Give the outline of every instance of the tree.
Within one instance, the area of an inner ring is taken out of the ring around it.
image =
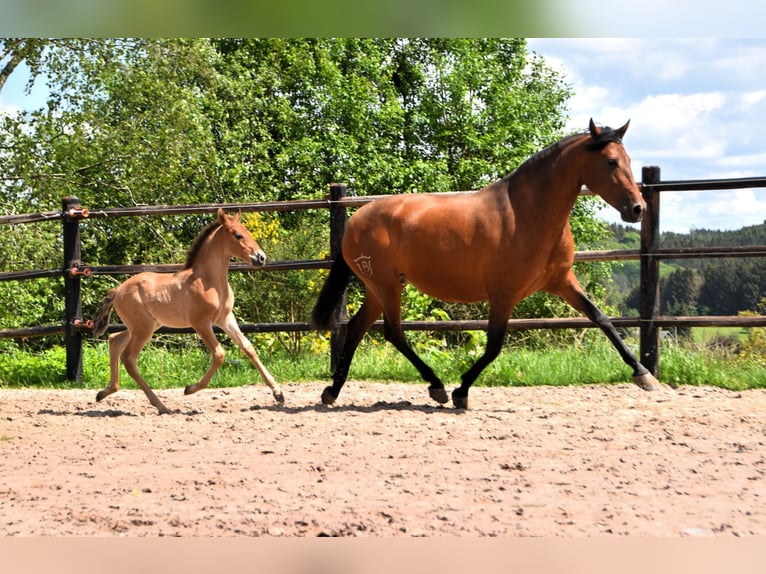
[[[347,182],[355,194],[372,194],[475,189],[511,171],[529,155],[560,137],[570,88],[538,57],[527,53],[524,40],[512,39],[118,39],[2,42],[3,54],[11,54],[5,69],[24,58],[33,63],[33,73],[46,78],[51,93],[45,108],[0,118],[0,171],[4,177],[0,194],[4,205],[18,212],[57,210],[62,196],[75,195],[89,208],[148,203],[187,203],[266,200],[322,197],[330,182]],[[184,217],[89,222],[82,254],[90,264],[177,262],[205,219]],[[305,217],[326,218],[326,213],[273,216],[284,230],[317,228],[316,257],[325,251],[324,229]],[[579,203],[572,225],[579,242],[601,232],[590,201]],[[263,319],[277,319],[287,311],[255,304],[254,296],[244,294],[242,310],[260,308]],[[59,253],[51,236],[40,259],[59,260]],[[287,246],[274,248],[289,256],[290,232],[282,234]],[[242,281],[258,293],[257,275]],[[305,292],[305,308],[314,295]],[[584,284],[598,285],[586,277]]]

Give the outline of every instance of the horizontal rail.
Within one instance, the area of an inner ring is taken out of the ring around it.
[[[644,188],[659,191],[720,191],[734,189],[766,187],[766,177],[746,177],[742,178],[711,179],[705,180],[675,180],[662,181],[655,183],[645,183],[641,184]]]
[[[766,327],[766,316],[661,316],[652,322],[655,326],[667,328],[700,327]],[[572,318],[552,318],[512,319],[508,321],[508,330],[569,329],[598,328],[596,324],[585,318],[574,317]],[[449,320],[447,321],[402,321],[402,325],[405,330],[420,331],[458,331],[487,330],[488,320]],[[243,323],[239,325],[241,330],[246,333],[306,332],[314,330],[310,322],[282,322],[280,323]],[[0,338],[20,338],[59,335],[64,333],[66,329],[64,325],[52,325],[48,326],[0,330]],[[641,326],[642,320],[637,317],[614,317],[610,319],[616,328],[633,328]],[[191,328],[178,328],[160,327],[155,334],[174,334],[195,333]],[[125,330],[125,326],[121,324],[112,324],[106,331],[110,333]],[[80,332],[89,332],[91,328],[84,324],[74,327]],[[372,329],[383,331],[383,321],[378,321],[373,324]],[[216,327],[215,332],[220,333],[224,332]]]
[[[329,198],[319,199],[234,203],[171,205],[141,205],[130,207],[103,208],[90,211],[88,217],[93,219],[147,215],[182,215],[214,213],[219,208],[229,211],[288,211],[326,208],[332,203]],[[641,183],[642,187],[659,191],[700,191],[766,187],[766,178],[761,177],[702,180],[663,181],[656,183]],[[0,216],[0,225],[6,225],[56,220],[62,217],[61,210],[35,213]],[[336,202],[347,207],[357,207],[388,195],[368,195],[364,196],[347,196]],[[455,191],[451,192],[435,192],[441,195],[458,195],[475,193],[475,191]],[[584,186],[581,195],[594,195]]]
[[[758,245],[750,246],[661,248],[651,253],[652,257],[660,259],[711,258],[734,257],[766,257],[766,246]],[[277,272],[295,270],[330,269],[332,262],[329,258],[322,260],[304,260],[268,262],[262,267],[254,267],[245,263],[231,263],[229,270],[238,272],[271,271]],[[83,263],[81,267],[90,269],[91,275],[116,275],[133,274],[145,271],[164,273],[173,273],[182,269],[182,264],[103,265],[94,267]],[[640,260],[640,250],[608,250],[576,251],[574,257],[575,261],[587,262],[631,260]],[[23,280],[61,276],[69,270],[56,267],[55,269],[5,272],[0,272],[0,281]]]

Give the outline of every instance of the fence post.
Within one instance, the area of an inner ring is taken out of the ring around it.
[[[654,256],[654,252],[659,248],[660,238],[659,218],[660,214],[660,194],[658,190],[652,187],[642,186],[642,193],[647,205],[647,211],[643,218],[641,226],[640,265],[640,352],[641,362],[654,376],[658,378],[660,333],[656,322],[660,309],[659,270],[659,260]],[[656,166],[644,166],[642,170],[642,184],[655,184],[660,182],[660,168]]]
[[[80,276],[71,272],[72,268],[81,265],[81,250],[79,220],[83,211],[77,197],[65,197],[62,201],[62,216],[64,253],[63,262],[63,272],[65,292],[65,338],[66,360],[66,380],[82,382],[82,334],[77,327],[77,322],[82,320]]]
[[[330,185],[330,257],[333,262],[342,255],[342,241],[347,219],[347,209],[337,201],[346,196],[347,188],[345,184],[335,184]],[[336,332],[331,333],[331,370],[334,371],[338,363],[347,330],[345,324]],[[347,322],[347,295],[345,291],[336,317],[339,324]]]

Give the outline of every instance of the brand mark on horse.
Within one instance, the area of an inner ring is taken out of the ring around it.
[[[373,277],[373,271],[370,256],[361,255],[357,258],[353,260],[356,265],[361,273],[368,277]]]

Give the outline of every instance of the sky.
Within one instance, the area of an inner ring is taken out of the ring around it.
[[[716,38],[575,38],[529,38],[527,48],[546,59],[548,65],[561,73],[574,92],[569,104],[567,130],[585,130],[591,117],[599,124],[617,127],[631,120],[624,144],[631,158],[635,179],[640,182],[642,166],[660,165],[662,180],[676,180],[766,176],[766,138],[762,133],[766,126],[766,39]],[[661,231],[687,232],[691,229],[732,229],[763,223],[766,218],[766,189],[744,189],[722,192],[663,192],[661,196]],[[32,109],[44,105],[46,90],[40,81],[29,95],[23,90],[29,74],[22,69],[13,72],[0,96],[0,110]],[[605,205],[599,215],[610,222],[620,222],[618,213]]]
[[[624,144],[631,158],[635,179],[640,182],[642,166],[655,165],[661,167],[661,180],[709,179],[766,176],[766,39],[710,38],[539,38],[528,40],[528,49],[545,58],[549,66],[562,73],[575,92],[569,103],[567,130],[585,130],[591,117],[599,124],[617,127],[631,120]],[[660,226],[662,231],[687,232],[691,229],[732,229],[763,223],[766,218],[766,189],[744,189],[721,192],[665,192],[661,193]],[[600,214],[609,222],[619,222],[619,215],[608,206]]]

